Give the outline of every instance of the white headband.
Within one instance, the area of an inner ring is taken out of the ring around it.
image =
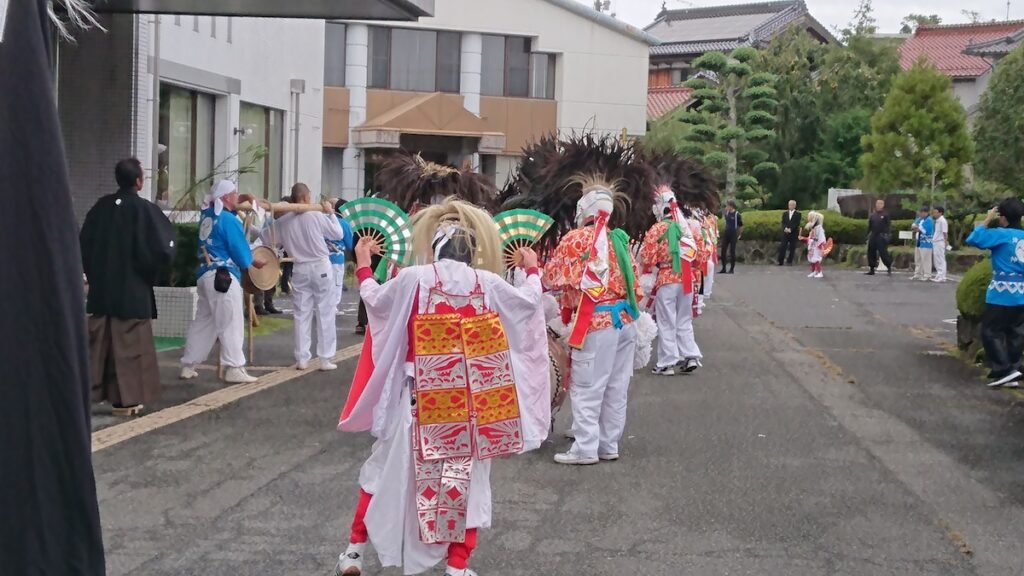
[[[223,210],[223,204],[221,199],[226,196],[237,190],[236,184],[228,180],[219,180],[213,186],[205,198],[203,205],[203,209],[213,206],[215,215],[219,216]]]
[[[473,235],[456,222],[450,221],[448,222],[442,222],[435,233],[432,244],[435,262],[440,260],[440,253],[444,246],[453,239],[455,235],[461,232],[471,236]]]

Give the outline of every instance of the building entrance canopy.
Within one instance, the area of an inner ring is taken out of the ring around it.
[[[433,15],[435,0],[99,0],[94,7],[97,12],[171,13],[228,16],[335,19],[398,20],[412,20]]]
[[[487,154],[499,154],[504,150],[506,141],[505,134],[488,130],[485,121],[463,108],[462,96],[454,94],[428,93],[416,96],[355,128],[352,142],[359,148],[401,148],[401,137],[410,135],[480,139],[476,151]]]

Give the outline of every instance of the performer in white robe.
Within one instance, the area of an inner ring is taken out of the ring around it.
[[[406,575],[419,574],[447,558],[447,576],[473,576],[467,562],[476,544],[477,529],[491,527],[491,458],[535,450],[547,436],[550,419],[549,361],[536,253],[524,249],[521,258],[529,276],[521,288],[513,287],[494,272],[502,268],[497,231],[487,213],[464,202],[452,199],[418,212],[412,220],[417,265],[402,270],[389,283],[377,284],[369,267],[374,240],[365,238],[356,246],[357,274],[369,321],[373,367],[358,371],[337,428],[342,431],[369,431],[378,439],[360,473],[360,497],[347,550],[338,558],[337,575],[361,575],[365,543],[371,541],[383,566],[401,566]]]

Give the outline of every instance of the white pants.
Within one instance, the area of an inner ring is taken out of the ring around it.
[[[659,335],[657,367],[669,367],[689,358],[702,358],[701,352],[695,341],[693,325],[692,304],[692,296],[684,293],[682,284],[669,284],[658,289],[655,296],[655,309]]]
[[[336,309],[340,304],[343,296],[343,288],[346,266],[345,264],[332,264],[331,266],[333,274],[334,304]]]
[[[933,249],[932,249],[935,272],[935,279],[942,280],[946,280],[947,268],[946,256],[947,248],[945,242],[933,242]]]
[[[709,261],[707,265],[707,269],[704,278],[704,284],[703,299],[710,299],[712,295],[712,290],[714,282],[714,278],[716,269],[715,264]]]
[[[292,278],[295,327],[295,359],[299,364],[307,362],[311,359],[311,344],[314,316],[316,317],[318,330],[317,355],[320,359],[330,360],[336,354],[337,348],[335,285],[334,277],[330,262],[326,258],[320,261],[294,263]]]
[[[915,272],[914,277],[926,279],[930,278],[932,273],[933,255],[933,248],[923,248],[919,247],[915,249]]]
[[[618,454],[618,444],[623,434],[626,420],[628,391],[633,369],[636,334],[635,326],[631,324],[621,329],[609,328],[591,333],[587,336],[583,350],[572,350],[572,369],[570,379],[570,393],[575,441],[571,450],[574,454],[587,458],[594,458],[600,455]]]
[[[200,277],[197,283],[198,303],[195,317],[189,328],[184,353],[181,361],[183,365],[193,366],[206,360],[215,342],[220,340],[220,362],[223,367],[242,367],[247,363],[243,353],[244,331],[243,299],[240,281],[233,276],[229,290],[225,293],[217,292],[214,287],[216,270],[211,270]]]

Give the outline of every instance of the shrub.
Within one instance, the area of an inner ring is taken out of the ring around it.
[[[176,223],[177,237],[176,243],[177,249],[175,258],[171,266],[162,277],[158,285],[176,287],[190,287],[196,285],[196,273],[198,266],[198,223]]]
[[[984,310],[986,292],[993,275],[990,259],[986,258],[973,266],[965,273],[958,287],[956,295],[957,307],[961,314],[968,317],[980,318]]]

